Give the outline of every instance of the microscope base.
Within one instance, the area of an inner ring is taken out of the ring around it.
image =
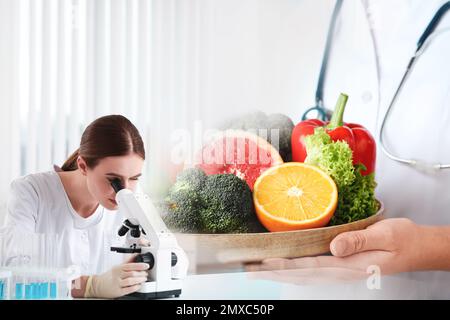
[[[151,292],[147,293],[137,292],[124,296],[117,298],[119,300],[142,300],[161,299],[168,298],[179,297],[181,293],[181,289],[177,289],[177,290],[164,291],[160,292]]]

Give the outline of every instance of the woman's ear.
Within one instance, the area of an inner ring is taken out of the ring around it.
[[[80,156],[78,156],[77,161],[77,165],[79,169],[82,174],[82,175],[86,176],[87,174],[87,165],[84,159]]]

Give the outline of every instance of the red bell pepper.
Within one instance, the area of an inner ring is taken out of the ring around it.
[[[370,132],[362,126],[357,124],[343,122],[343,116],[348,96],[342,93],[339,98],[334,112],[331,121],[327,122],[317,119],[311,119],[303,121],[296,125],[293,130],[291,139],[292,151],[292,158],[294,162],[304,162],[307,155],[304,137],[313,134],[316,127],[325,127],[328,134],[334,141],[343,141],[347,142],[353,153],[353,164],[356,165],[360,164],[364,165],[365,169],[361,170],[362,175],[367,175],[373,173],[375,169],[376,157],[376,144],[374,139]]]

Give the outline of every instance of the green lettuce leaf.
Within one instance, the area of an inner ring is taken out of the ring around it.
[[[338,188],[338,206],[332,219],[330,225],[342,224],[351,222],[366,218],[374,214],[378,209],[378,204],[375,198],[375,192],[376,184],[374,174],[362,176],[360,172],[364,167],[363,165],[353,166],[352,159],[352,151],[347,143],[343,141],[333,142],[323,127],[315,128],[314,134],[305,137],[307,156],[305,163],[317,166],[333,178]]]

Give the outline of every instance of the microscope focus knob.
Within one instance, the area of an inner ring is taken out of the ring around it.
[[[154,264],[154,257],[152,253],[148,252],[146,253],[137,255],[134,261],[140,263],[140,262],[149,264],[149,270],[151,270],[153,268]],[[172,252],[171,257],[171,265],[172,267],[176,265],[177,263],[177,258],[176,254]]]
[[[172,252],[171,257],[171,265],[172,267],[176,265],[177,261],[177,257],[175,253]]]
[[[155,260],[154,261],[154,256],[149,252],[146,253],[137,255],[135,259],[135,262],[140,262],[149,264],[149,266],[150,266],[148,270],[150,270],[153,268]]]

